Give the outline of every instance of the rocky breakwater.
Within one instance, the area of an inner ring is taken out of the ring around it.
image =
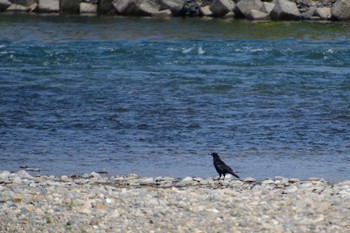
[[[321,179],[311,178],[306,180],[292,179],[278,177],[259,182],[251,178],[240,180],[228,179],[224,181],[188,177],[181,179],[177,179],[169,177],[140,177],[136,175],[103,177],[96,173],[66,176],[32,176],[23,170],[13,174],[4,170],[0,174],[0,232],[347,232],[350,228],[350,181],[331,183]]]
[[[193,17],[239,18],[238,19],[244,18],[250,20],[350,20],[350,0],[269,0],[265,1],[261,0],[0,0],[0,12],[11,13],[18,12],[41,13],[72,14],[94,15],[159,16],[157,17],[168,16]]]

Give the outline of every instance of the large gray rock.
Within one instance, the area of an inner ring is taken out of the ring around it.
[[[300,19],[301,16],[296,4],[296,3],[286,0],[276,0],[275,2],[275,6],[271,12],[270,15],[271,19],[276,20],[296,20]]]
[[[201,7],[201,11],[203,16],[212,16],[213,14],[210,9],[210,6],[208,5]]]
[[[322,8],[317,8],[315,14],[321,18],[321,19],[326,20],[330,19],[331,17],[331,8],[329,7],[320,7]]]
[[[87,14],[92,15],[90,14],[94,15],[97,14],[97,4],[94,4],[85,2],[81,2],[80,5],[80,10],[79,10],[81,14]]]
[[[119,14],[126,15],[130,15],[136,12],[136,0],[113,0],[113,2],[112,3],[115,8]]]
[[[177,15],[181,15],[185,4],[185,0],[159,0],[158,2],[160,6],[160,10],[166,10],[166,9],[170,10],[172,14],[176,16]]]
[[[262,11],[268,13],[269,15],[275,6],[275,4],[273,3],[267,2],[263,2],[263,4]]]
[[[12,3],[7,0],[0,0],[0,11],[5,11],[11,4]]]
[[[261,0],[241,0],[236,4],[236,8],[235,13],[238,15],[243,15],[245,18],[250,19],[252,15],[251,11],[254,10],[259,11],[263,11],[263,4]]]
[[[38,12],[53,13],[55,13],[59,12],[60,8],[59,7],[59,0],[39,0]]]
[[[234,7],[235,9],[235,4],[230,0],[215,0],[210,4],[209,8],[213,15],[213,16],[217,17],[221,17],[225,16],[228,12],[233,11]]]
[[[155,1],[151,0],[138,0],[137,3],[137,15],[144,16],[149,16],[154,15],[159,13],[159,6]]]
[[[64,13],[73,13],[78,14],[80,10],[80,4],[81,0],[60,0],[60,11]]]
[[[337,0],[336,2],[331,9],[331,11],[332,17],[338,20],[349,20],[350,18],[350,0]]]
[[[39,5],[35,2],[36,3],[31,4],[33,5],[27,6],[15,4],[11,4],[6,10],[6,11],[19,12],[31,12],[35,10],[38,6]]]

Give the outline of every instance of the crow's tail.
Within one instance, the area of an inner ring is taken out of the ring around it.
[[[233,172],[231,173],[229,173],[239,179],[241,178],[236,174]]]

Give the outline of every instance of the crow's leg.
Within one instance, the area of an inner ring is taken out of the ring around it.
[[[225,179],[225,175],[227,174],[223,174],[223,181]]]

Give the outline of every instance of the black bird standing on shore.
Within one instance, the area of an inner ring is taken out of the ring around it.
[[[224,177],[223,179],[225,179],[226,174],[228,173],[236,177],[236,178],[240,178],[239,176],[235,174],[231,168],[223,162],[217,153],[212,153],[209,155],[212,155],[213,159],[213,163],[216,170],[219,174],[219,179],[221,179],[221,175],[225,176]]]

